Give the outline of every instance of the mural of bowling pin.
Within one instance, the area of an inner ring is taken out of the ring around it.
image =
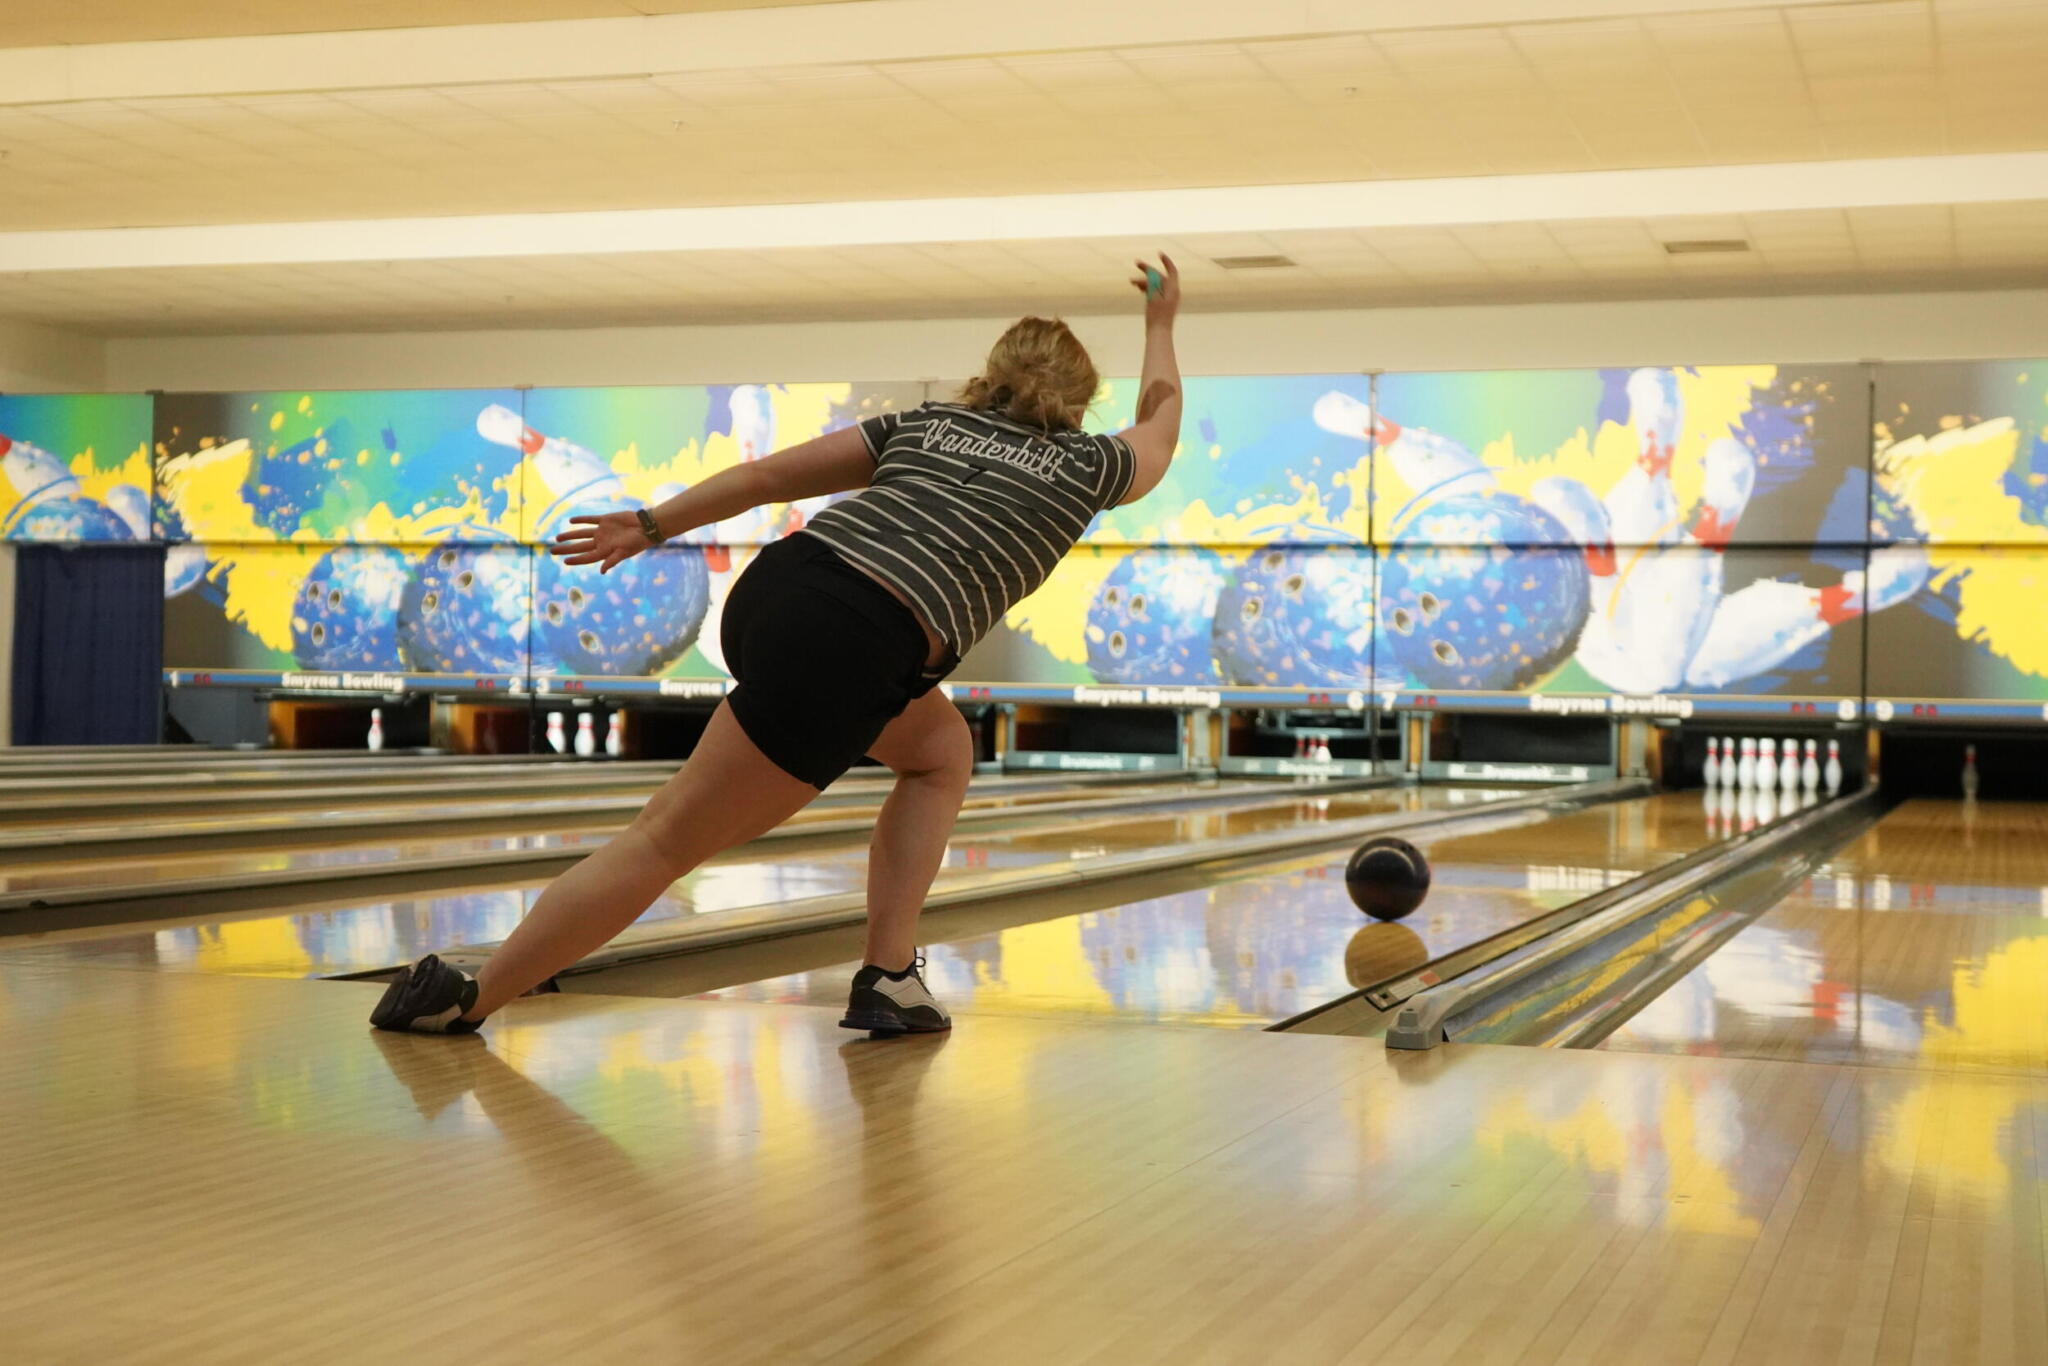
[[[1675,374],[1670,370],[1645,368],[1632,372],[1626,384],[1630,423],[1638,446],[1635,466],[1609,489],[1605,502],[1614,543],[1621,547],[1667,544],[1678,539],[1678,503],[1671,479],[1671,467],[1682,422],[1682,406]]]
[[[1337,435],[1371,442],[1377,455],[1384,455],[1415,493],[1403,512],[1445,495],[1490,492],[1497,487],[1497,476],[1477,455],[1452,439],[1418,428],[1408,428],[1374,413],[1364,401],[1341,391],[1330,391],[1317,400],[1311,413],[1318,427]]]
[[[558,437],[546,436],[525,425],[518,414],[500,404],[486,405],[475,422],[479,436],[492,443],[521,451],[531,459],[531,465],[540,481],[546,499],[527,521],[536,534],[547,535],[554,531],[554,524],[579,504],[610,501],[624,503],[624,483],[596,453]],[[529,506],[536,501],[529,492]]]
[[[1775,580],[1761,580],[1723,599],[1702,647],[1685,674],[1688,685],[1715,688],[1775,668],[1827,634],[1837,623],[1893,605],[1917,592],[1925,583],[1930,569],[1923,547],[1902,545],[1882,548],[1871,553],[1868,571],[1851,570],[1837,587],[1819,589]]]

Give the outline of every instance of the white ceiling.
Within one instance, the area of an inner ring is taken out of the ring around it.
[[[497,83],[387,90],[80,102],[0,108],[0,226],[15,229],[276,221],[1270,184],[1968,153],[2048,146],[2048,3],[1961,10],[1907,0],[1845,9],[1768,10],[1291,41],[842,66],[807,66],[551,84]]]
[[[49,0],[0,8],[0,48],[209,38],[228,36],[322,32],[669,14],[849,2],[845,0],[327,0],[315,5],[302,0]]]
[[[1355,307],[1451,302],[1698,297],[2048,284],[2048,200],[2009,204],[1791,212],[1710,218],[1572,221],[1132,240],[1118,238],[727,251],[39,272],[0,278],[10,309],[32,320],[121,335],[522,326],[567,322],[592,325],[983,315],[1031,309],[1087,314],[1129,307],[1128,266],[1135,253],[1164,246],[1183,264],[1192,301],[1207,309]],[[1740,236],[1757,246],[1739,255],[1671,256],[1662,242],[1687,236]],[[1291,270],[1226,271],[1211,264],[1215,256],[1284,253],[1301,263]]]
[[[966,50],[953,58],[745,67],[570,81],[480,80],[389,88],[0,103],[0,313],[109,333],[955,314],[1112,304],[1132,245],[1113,239],[645,253],[349,264],[312,259],[259,266],[89,268],[8,274],[8,231],[246,224],[1054,194],[1108,196],[1146,190],[1434,178],[1479,178],[1904,157],[1944,158],[2048,148],[2048,0],[1883,0],[1684,12],[1647,0],[1635,16],[1020,54]],[[1169,232],[1192,258],[1279,250],[1303,261],[1300,271],[1204,275],[1198,297],[1210,307],[1251,307],[1992,286],[2048,278],[2047,185],[2013,183],[2010,203],[1926,203],[1708,215],[1688,202],[1682,220],[1646,175],[1642,204],[1500,221],[1263,234],[1238,240]],[[611,15],[611,0],[431,1],[404,7],[419,23]],[[86,0],[64,19],[133,37],[161,6]],[[186,22],[277,25],[291,5],[245,0],[177,8]],[[1758,249],[1742,256],[1669,258],[1658,243],[1675,236],[1746,236]],[[391,22],[396,5],[354,2],[321,11],[328,28]],[[0,46],[23,38],[38,18],[0,18]],[[742,5],[641,4],[666,12]]]

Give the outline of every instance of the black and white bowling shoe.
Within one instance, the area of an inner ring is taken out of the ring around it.
[[[883,1035],[945,1031],[953,1027],[949,1016],[934,998],[921,977],[925,959],[920,955],[902,972],[892,974],[871,963],[862,967],[853,980],[847,1012],[841,1022],[841,1027]]]
[[[462,1019],[463,1014],[476,1003],[479,989],[475,979],[430,954],[419,960],[393,981],[371,1014],[370,1023],[377,1029],[415,1033],[456,1034],[474,1033],[482,1022]]]

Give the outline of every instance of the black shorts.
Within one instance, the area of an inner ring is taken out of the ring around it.
[[[781,769],[822,791],[866,754],[887,724],[938,683],[941,674],[925,672],[929,643],[918,617],[889,591],[817,539],[799,533],[764,548],[737,580],[724,606],[720,636],[726,663],[737,684],[726,700],[748,738]]]

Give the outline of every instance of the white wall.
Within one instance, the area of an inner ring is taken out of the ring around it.
[[[1181,359],[1188,373],[1301,373],[1371,369],[1409,370],[2048,356],[2048,290],[1244,313],[1189,314],[1182,324]],[[881,322],[230,337],[115,339],[106,344],[105,385],[123,391],[622,384],[951,378],[972,371],[1007,318]],[[1132,318],[1073,318],[1105,373],[1133,373],[1138,366],[1141,332]]]
[[[107,387],[104,372],[105,345],[103,340],[22,322],[0,319],[0,392],[93,392]]]

